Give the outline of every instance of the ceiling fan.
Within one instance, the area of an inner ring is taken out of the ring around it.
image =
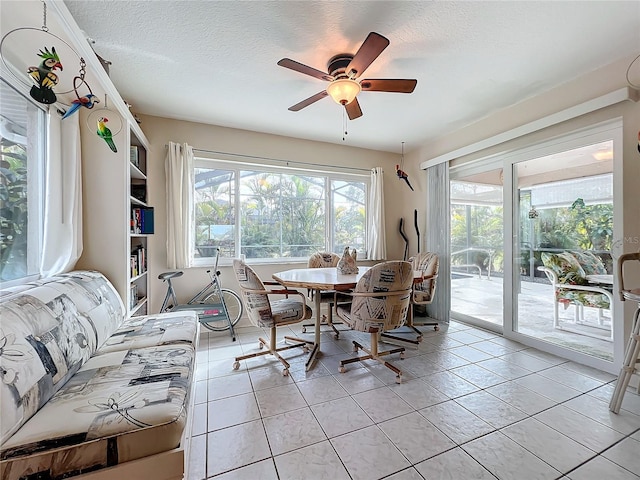
[[[413,93],[418,80],[412,79],[371,79],[357,80],[389,44],[389,40],[377,33],[371,31],[355,55],[343,53],[333,56],[327,63],[327,73],[285,57],[279,61],[278,65],[322,80],[330,82],[326,89],[288,108],[291,111],[298,111],[327,96],[331,96],[337,103],[344,105],[349,119],[353,120],[363,115],[357,97],[360,91],[374,91],[404,93]]]

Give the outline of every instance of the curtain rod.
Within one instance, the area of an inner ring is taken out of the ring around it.
[[[288,165],[291,164],[295,165],[319,167],[350,170],[354,171],[371,172],[371,169],[353,167],[349,167],[337,165],[330,165],[287,160],[273,158],[261,156],[256,156],[225,152],[193,148],[194,151],[212,154],[217,154],[256,160],[265,160],[284,163]],[[168,144],[165,144],[165,148],[168,148]]]

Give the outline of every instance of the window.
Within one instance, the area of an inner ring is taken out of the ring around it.
[[[327,250],[339,253],[348,245],[364,256],[366,252],[366,193],[368,181],[361,176],[303,172],[289,169],[247,168],[230,163],[196,159],[195,178],[195,264],[207,263],[205,259],[215,254],[215,248],[219,247],[223,257],[236,257],[243,253],[248,259],[307,259],[313,252]]]
[[[44,167],[45,123],[45,112],[33,102],[13,89],[4,79],[0,79],[0,233],[0,281],[5,282],[22,279],[38,274],[41,248],[42,222],[42,203],[44,199],[42,180],[42,173]]]

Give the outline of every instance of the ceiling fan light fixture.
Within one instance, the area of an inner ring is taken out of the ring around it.
[[[360,84],[356,81],[346,78],[338,79],[333,81],[327,86],[326,91],[337,104],[346,105],[353,101],[361,90]]]

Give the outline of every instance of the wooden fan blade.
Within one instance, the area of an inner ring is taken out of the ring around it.
[[[358,101],[356,97],[353,101],[346,105],[345,106],[346,111],[350,120],[353,120],[362,116],[362,112]]]
[[[353,78],[358,78],[382,52],[389,44],[389,40],[378,33],[371,32],[367,37],[349,64],[345,71],[350,76]]]
[[[326,81],[330,81],[334,80],[334,77],[326,73],[295,61],[288,58],[282,58],[277,64],[280,66],[291,69],[298,72]]]
[[[324,90],[288,108],[288,110],[293,111],[298,111],[329,95],[326,90]]]
[[[380,91],[385,92],[408,93],[412,93],[417,85],[417,80],[413,79],[369,79],[361,81],[361,87],[363,91]]]

